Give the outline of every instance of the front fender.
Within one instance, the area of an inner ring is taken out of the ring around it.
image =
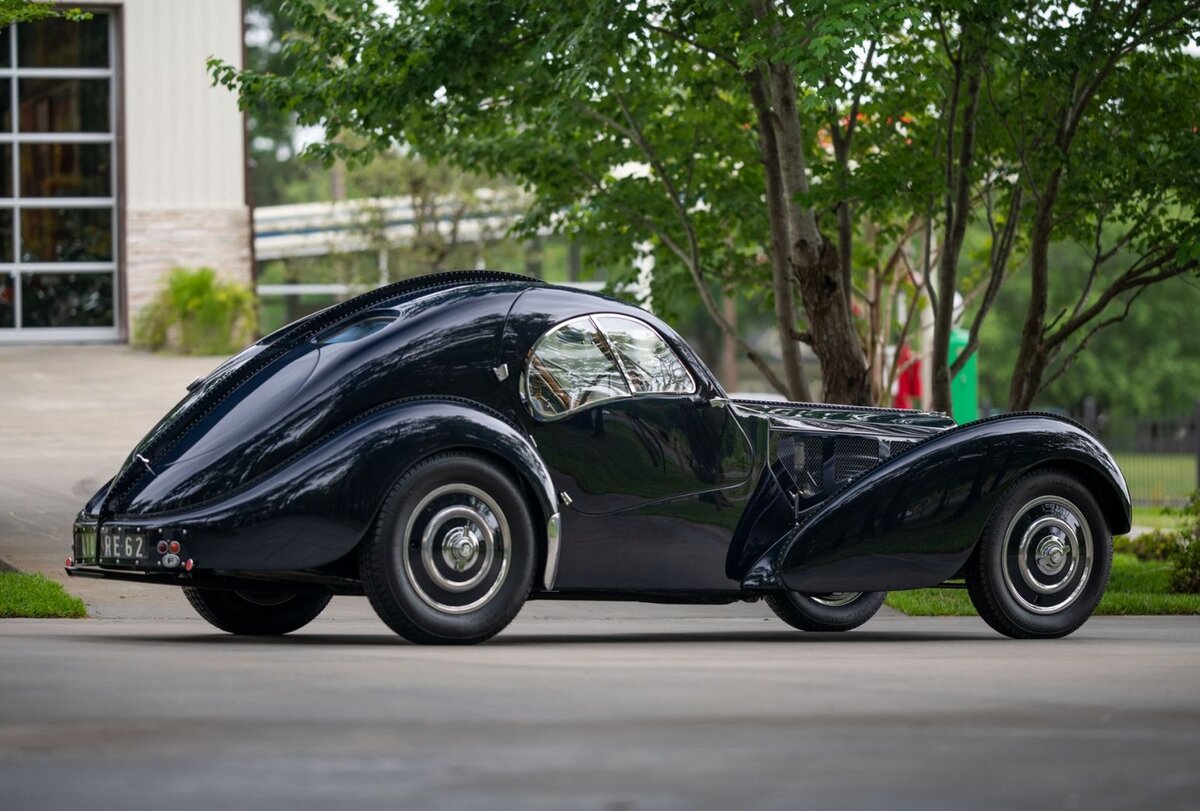
[[[1112,456],[1096,438],[1074,422],[1046,414],[1011,414],[971,423],[943,432],[882,464],[815,507],[753,565],[743,583],[749,588],[819,592],[892,590],[936,585],[954,576],[965,563],[1003,493],[1022,474],[1041,467],[1061,467],[1082,478],[1095,495],[1114,533],[1129,531],[1131,510],[1128,488]]]
[[[437,398],[413,398],[382,405],[341,426],[258,478],[229,493],[178,510],[154,512],[151,504],[134,515],[112,517],[113,524],[156,530],[187,530],[187,554],[199,569],[227,569],[247,571],[289,571],[319,567],[347,555],[367,533],[392,485],[409,467],[430,455],[447,450],[471,450],[498,457],[522,479],[536,500],[535,525],[553,524],[557,506],[550,474],[531,443],[520,430],[486,407],[464,400]]]

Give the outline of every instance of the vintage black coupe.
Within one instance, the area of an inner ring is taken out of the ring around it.
[[[963,586],[986,623],[1012,637],[1063,637],[1085,622],[1102,596],[1111,567],[1111,537],[1131,526],[1128,489],[1110,453],[1082,427],[1055,415],[1019,412],[961,425],[939,414],[905,410],[731,399],[688,345],[659,318],[621,301],[508,274],[481,271],[437,274],[384,287],[300,320],[261,340],[197,381],[78,515],[68,574],[178,585],[201,616],[220,629],[239,634],[285,634],[315,619],[334,594],[365,594],[384,622],[405,639],[425,643],[473,643],[502,631],[528,599],[595,599],[682,603],[726,603],[763,598],[787,624],[810,631],[845,631],[866,622],[879,608],[887,590]]]

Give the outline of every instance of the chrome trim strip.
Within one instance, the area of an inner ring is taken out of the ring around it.
[[[559,558],[561,538],[561,521],[559,513],[554,513],[548,521],[546,530],[547,540],[545,568],[543,578],[543,586],[546,591],[553,591],[556,578]]]

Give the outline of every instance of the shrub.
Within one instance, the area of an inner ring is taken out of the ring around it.
[[[1132,541],[1128,535],[1118,535],[1113,537],[1113,551],[1117,554],[1135,554],[1133,548]]]
[[[1179,542],[1170,557],[1173,566],[1169,579],[1169,587],[1173,592],[1192,593],[1200,593],[1200,489],[1191,496],[1187,505],[1175,513],[1183,518],[1179,534]]]
[[[1140,535],[1128,542],[1130,551],[1143,561],[1166,561],[1180,548],[1182,541],[1179,533],[1166,530],[1153,530]]]
[[[1171,559],[1173,564],[1169,579],[1169,587],[1172,591],[1182,593],[1200,593],[1200,544],[1193,540],[1175,552]]]
[[[139,314],[133,335],[134,345],[154,350],[169,349],[187,354],[206,355],[227,355],[239,350],[253,341],[257,328],[256,302],[252,290],[246,285],[220,279],[212,268],[185,269],[176,267],[169,272],[162,290]]]

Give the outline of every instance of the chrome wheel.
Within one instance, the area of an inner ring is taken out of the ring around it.
[[[816,594],[805,594],[809,599],[822,605],[830,607],[839,607],[847,605],[858,599],[863,594],[860,592],[832,592],[834,593]]]
[[[512,552],[509,527],[504,513],[493,498],[481,489],[467,484],[451,484],[435,488],[417,504],[395,545],[403,572],[419,598],[428,606],[446,614],[461,614],[477,610],[490,602],[500,590],[508,572]]]
[[[1008,593],[1022,608],[1037,614],[1052,614],[1062,611],[1075,602],[1085,588],[1090,578],[1094,556],[1092,532],[1079,507],[1062,496],[1041,496],[1030,501],[1017,510],[1007,528],[1001,558],[1001,573]]]

